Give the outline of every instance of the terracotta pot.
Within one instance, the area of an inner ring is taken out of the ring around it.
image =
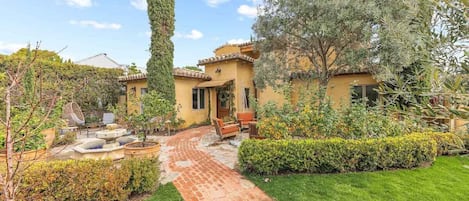
[[[150,158],[159,156],[160,150],[160,143],[156,142],[145,142],[145,147],[141,146],[143,142],[133,142],[124,145],[124,157],[127,158]]]
[[[36,150],[26,151],[21,154],[20,152],[16,153],[13,154],[13,158],[17,161],[21,155],[21,160],[22,162],[31,161],[42,160],[47,158],[48,157],[48,153],[46,149],[39,149],[41,150]],[[6,160],[6,152],[5,150],[1,150],[0,153],[0,162],[5,162]]]
[[[54,141],[56,135],[56,131],[55,128],[51,128],[43,130],[42,129],[41,134],[43,134],[45,136],[45,140],[46,146],[47,149],[51,148],[52,145]]]

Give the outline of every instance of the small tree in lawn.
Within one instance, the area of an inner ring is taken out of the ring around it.
[[[3,198],[8,201],[15,200],[16,191],[21,182],[22,172],[30,166],[31,162],[25,163],[22,161],[25,151],[41,148],[44,143],[44,138],[40,132],[41,130],[55,125],[61,113],[60,109],[54,109],[58,99],[58,95],[57,91],[43,89],[42,84],[43,80],[41,67],[34,66],[38,51],[38,47],[32,52],[26,51],[27,56],[18,60],[7,57],[0,60],[0,67],[7,70],[0,74],[1,85],[0,89],[4,99],[0,100],[2,112],[0,116],[0,137],[2,137],[6,154],[6,171],[0,173],[0,182],[3,187]]]
[[[336,0],[328,1],[291,0],[264,0],[264,4],[260,9],[260,13],[253,27],[255,33],[258,40],[256,47],[261,53],[260,57],[255,63],[255,80],[257,86],[262,87],[266,85],[275,86],[281,81],[288,80],[291,73],[297,71],[302,71],[309,74],[308,78],[317,78],[321,100],[324,96],[325,88],[332,77],[343,70],[363,67],[366,61],[366,54],[372,31],[372,23],[374,3],[370,1]]]
[[[145,147],[145,143],[148,135],[156,128],[163,128],[166,121],[170,119],[172,114],[174,110],[173,104],[156,91],[151,91],[140,98],[143,105],[143,110],[141,114],[132,113],[129,118],[130,124],[142,138],[142,147]]]

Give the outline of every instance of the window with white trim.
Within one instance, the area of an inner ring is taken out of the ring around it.
[[[195,109],[205,109],[205,89],[195,88],[193,89],[192,90],[192,108]]]
[[[378,85],[354,85],[352,89],[351,100],[356,102],[357,101],[361,100],[365,101],[366,105],[370,107],[376,106],[378,99],[378,93],[376,90],[378,89]]]

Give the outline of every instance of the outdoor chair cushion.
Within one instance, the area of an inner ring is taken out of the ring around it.
[[[256,121],[254,117],[254,113],[252,112],[244,112],[240,113],[237,113],[237,117],[238,121],[239,122],[241,126],[245,126],[249,124],[250,122],[254,122]]]
[[[239,129],[238,125],[234,124],[230,125],[226,125],[222,127],[221,126],[221,130],[222,134],[225,134],[239,131]]]

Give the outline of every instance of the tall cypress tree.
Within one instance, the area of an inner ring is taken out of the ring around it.
[[[175,1],[173,0],[147,0],[148,6],[148,14],[152,31],[150,51],[151,53],[151,57],[147,63],[147,67],[148,77],[147,77],[149,92],[154,90],[162,94],[164,98],[170,101],[174,104],[175,102],[175,89],[173,73],[173,58],[174,46],[171,38],[174,33],[175,11],[174,13]]]

